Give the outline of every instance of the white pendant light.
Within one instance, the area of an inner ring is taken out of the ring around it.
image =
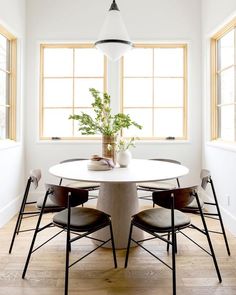
[[[132,48],[132,42],[131,42],[124,24],[118,7],[115,0],[113,0],[112,4],[106,17],[100,32],[98,39],[95,43],[96,48],[100,50],[112,60],[118,60],[124,53]]]

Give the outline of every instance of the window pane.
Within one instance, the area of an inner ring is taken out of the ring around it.
[[[183,135],[183,110],[181,109],[168,109],[165,108],[161,109],[156,109],[154,112],[154,135],[157,137],[182,137]]]
[[[223,37],[218,41],[218,70],[220,70],[226,67],[234,64],[234,30],[232,30]]]
[[[148,77],[152,76],[152,54],[153,50],[152,49],[134,48],[134,49],[130,51],[125,55],[124,60],[124,76],[139,77],[144,77],[148,76]]]
[[[133,106],[140,107],[140,106],[144,107],[148,106],[152,106],[152,79],[144,78],[127,78],[125,79],[124,80],[124,91],[123,95],[124,99],[124,107],[128,107]]]
[[[8,88],[8,76],[5,72],[1,72],[0,70],[0,105],[4,105],[8,104],[8,92],[7,94]]]
[[[80,106],[85,107],[90,107],[92,102],[94,101],[94,100],[89,90],[89,88],[94,88],[99,91],[102,92],[103,92],[103,79],[99,78],[95,79],[91,78],[92,79],[75,79],[75,105],[76,107]]]
[[[55,106],[60,107],[64,106],[65,107],[71,106],[73,102],[73,80],[71,79],[44,79],[44,106],[47,107],[51,107]]]
[[[104,75],[104,56],[97,50],[93,48],[90,49],[86,48],[84,49],[75,49],[75,76],[78,77],[100,77]]]
[[[226,103],[233,102],[234,100],[234,80],[235,80],[234,76],[235,76],[234,72],[234,68],[230,68],[228,69],[221,72],[221,73],[218,77],[218,99],[220,104],[222,103]]]
[[[71,77],[73,74],[73,49],[63,48],[45,48],[44,51],[44,76],[49,77]]]
[[[125,114],[129,114],[133,121],[134,121],[141,125],[143,127],[140,131],[139,129],[132,126],[128,129],[123,129],[123,135],[126,136],[130,136],[147,137],[151,137],[152,135],[152,109],[125,109],[124,112]]]
[[[42,112],[44,116],[40,116],[43,120],[42,125],[43,129],[41,133],[43,137],[67,137],[80,136],[75,125],[75,124],[79,122],[68,119],[69,115],[76,113],[74,108],[79,107],[82,109],[90,107],[93,100],[92,96],[89,91],[89,88],[94,88],[104,93],[104,55],[100,54],[96,49],[92,48],[74,46],[70,45],[70,49],[65,43],[65,48],[61,47],[50,48],[47,44],[43,49],[44,54],[42,55],[43,59],[44,71],[42,79],[43,95]]]
[[[219,137],[224,140],[234,141],[234,105],[229,105],[231,106],[223,106],[220,108],[219,109],[219,123],[218,121],[219,127]]]
[[[68,120],[69,117],[72,113],[72,109],[45,109],[44,112],[44,126],[43,131],[44,129],[44,133],[43,135],[47,137],[61,137],[72,136],[72,130],[73,120]]]
[[[155,48],[154,51],[154,76],[164,76],[170,77],[168,76],[175,77],[182,77],[183,75],[183,48]]]
[[[0,137],[1,141],[3,139],[7,139],[8,137],[7,125],[9,113],[9,108],[3,107],[0,106]]]
[[[176,78],[167,79],[169,78],[156,78],[154,81],[154,103],[155,107],[160,106],[167,106],[182,107],[183,105],[183,79],[179,78],[175,79]]]

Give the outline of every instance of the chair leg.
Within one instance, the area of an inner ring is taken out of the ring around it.
[[[132,234],[133,226],[133,225],[131,222],[130,229],[130,230],[128,242],[126,254],[125,263],[124,267],[126,268],[128,264],[128,259],[130,247]]]
[[[21,223],[22,223],[23,215],[24,210],[23,210],[20,215],[19,217],[19,221],[16,229],[16,234],[18,235],[20,231]]]
[[[23,280],[24,279],[28,266],[33,250],[34,245],[37,235],[41,221],[43,213],[47,199],[49,192],[46,192],[46,193],[41,210],[39,216],[38,220],[34,233],[30,248],[28,254],[24,268],[22,275]]]
[[[116,255],[115,246],[113,233],[111,221],[110,224],[110,229],[111,241],[113,254],[114,266],[116,269],[117,267],[117,262]]]
[[[11,242],[9,250],[9,254],[11,254],[15,239],[15,238],[19,231],[22,218],[22,214],[21,209],[18,215],[17,221],[15,226],[14,231]]]
[[[222,281],[222,280],[219,268],[217,262],[216,258],[212,244],[208,230],[204,216],[202,210],[199,199],[196,193],[196,199],[198,206],[200,214],[204,229],[208,242],[208,243],[210,250],[211,254],[214,264],[217,274],[220,284]]]
[[[38,223],[35,230],[32,241],[28,254],[26,262],[24,268],[22,275],[23,280],[24,279],[28,266],[30,260],[34,245],[37,235],[41,219],[42,215],[41,213],[39,217]]]
[[[227,251],[228,255],[230,256],[231,253],[230,252],[229,246],[225,230],[221,214],[218,202],[215,191],[214,186],[212,180],[210,181],[213,194],[216,208],[220,223],[222,232],[224,238],[225,244]]]
[[[175,236],[176,234],[172,232],[172,281],[173,291],[173,295],[176,295],[176,262],[175,258],[176,252],[176,246],[175,241],[176,243],[176,238]]]
[[[69,252],[71,252],[71,243],[69,243],[68,246]],[[69,233],[69,241],[71,237],[71,236]],[[67,247],[67,244],[66,245]]]
[[[172,195],[171,213],[171,227],[172,245],[172,281],[173,295],[176,295],[176,261],[175,257],[177,249],[176,242],[175,222],[174,213],[174,195]]]
[[[177,237],[176,232],[174,236],[175,238],[175,253],[177,253]],[[169,248],[170,244],[168,242],[167,244],[167,252],[169,252]],[[170,241],[170,232],[168,232],[168,236],[167,237],[168,241]]]
[[[65,287],[64,294],[67,295],[68,293],[68,287],[69,271],[69,254],[71,250],[70,235],[70,231],[68,226],[67,231],[66,248],[66,257],[65,274]]]
[[[170,241],[170,232],[168,232],[168,236],[167,237],[168,241]],[[167,243],[167,252],[169,252],[169,245],[171,244]]]
[[[175,244],[175,248],[173,249],[175,249],[175,253],[177,253],[177,236],[176,231],[174,235]]]
[[[9,254],[11,254],[11,253],[14,243],[16,235],[17,234],[19,233],[21,222],[26,203],[29,191],[31,181],[29,178],[27,184],[26,188],[22,202],[21,207],[19,211],[17,221],[15,226],[14,231],[11,242],[9,250]]]

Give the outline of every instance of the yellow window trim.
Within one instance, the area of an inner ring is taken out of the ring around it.
[[[39,139],[42,140],[52,140],[52,138],[50,137],[43,136],[43,132],[44,112],[44,107],[43,103],[44,99],[43,97],[44,81],[44,74],[43,76],[44,70],[43,66],[44,60],[44,49],[47,48],[67,48],[71,49],[84,48],[94,48],[94,44],[90,43],[52,43],[54,44],[46,43],[48,44],[43,43],[45,44],[40,44],[40,96],[39,107],[40,111],[39,120],[40,120],[39,127]],[[73,136],[75,137],[60,137],[60,140],[84,140],[99,139],[99,137],[95,137],[85,136],[77,137]],[[103,85],[104,91],[107,91],[107,59],[105,56],[104,61],[104,74]],[[74,109],[74,84],[73,87],[73,104],[72,108]],[[72,129],[73,135],[74,133],[74,123]],[[76,78],[76,76],[74,76],[70,78]],[[93,77],[85,77],[88,78],[88,79]],[[60,77],[58,78],[62,78],[64,77]],[[53,107],[51,108],[55,108],[57,107]],[[54,77],[49,77],[52,78]]]
[[[183,48],[184,52],[184,56],[183,60],[184,64],[184,76],[182,77],[177,77],[183,79],[184,87],[183,107],[181,107],[183,110],[183,136],[181,137],[175,137],[175,140],[187,140],[188,136],[188,125],[187,127],[188,115],[187,111],[188,105],[187,99],[188,89],[188,81],[187,77],[188,65],[187,60],[188,52],[188,48],[187,44],[177,43],[171,43],[163,44],[165,43],[160,44],[136,43],[138,44],[134,44],[134,48],[148,48],[152,49],[157,48]],[[121,68],[120,75],[120,87],[121,103],[121,107],[120,111],[122,112],[124,108],[124,101],[123,96],[124,88],[124,74],[123,76],[124,68],[124,59],[122,56],[120,64]],[[139,139],[148,140],[167,140],[165,139],[167,138],[151,136],[153,137],[145,137]],[[152,122],[152,126],[153,128],[154,121]],[[174,77],[167,77],[170,78],[176,78]],[[143,108],[141,107],[136,107],[139,108]],[[155,77],[154,75],[153,73],[153,77]]]
[[[9,93],[9,105],[10,103],[9,124],[8,128],[9,130],[9,137],[6,139],[15,140],[16,140],[16,80],[17,66],[16,68],[17,61],[17,38],[1,25],[0,26],[0,34],[7,38],[10,43],[10,70]]]
[[[236,16],[235,18],[218,31],[218,32],[211,37],[210,44],[210,77],[211,109],[211,118],[210,116],[211,124],[211,139],[212,141],[217,140],[221,140],[218,136],[218,124],[219,118],[218,120],[217,101],[218,94],[217,87],[217,73],[218,75],[217,66],[217,41],[220,39],[230,31],[236,27]]]

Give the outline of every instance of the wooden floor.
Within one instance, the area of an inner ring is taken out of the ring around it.
[[[123,269],[125,250],[117,250],[118,268],[114,270],[111,249],[100,249],[70,269],[69,294],[108,295],[165,295],[172,294],[171,271],[140,248],[134,247],[131,251],[128,269]],[[17,238],[11,255],[7,254],[13,229],[15,222],[15,218],[0,230],[0,295],[55,295],[63,294],[64,284],[65,234],[61,235],[33,254],[25,279],[20,279],[33,232],[22,233]],[[177,294],[206,295],[236,295],[236,238],[227,232],[232,256],[227,256],[222,236],[214,234],[211,235],[223,280],[221,285],[218,281],[211,258],[205,253],[181,235],[178,236],[177,275]],[[73,245],[71,257],[75,259],[88,249],[94,247],[88,239],[82,243]],[[149,242],[150,248],[168,263],[171,257],[167,254],[165,244]],[[206,245],[205,237],[192,230],[191,236],[201,241],[202,245]],[[35,225],[36,217],[24,220],[25,227]],[[41,234],[40,240],[43,240],[55,230],[51,229]],[[211,220],[208,224],[211,229],[217,229],[217,222]],[[150,203],[143,201],[142,208],[152,207]],[[192,221],[199,224],[199,217],[193,216]],[[48,214],[46,219],[50,219],[52,215]]]

